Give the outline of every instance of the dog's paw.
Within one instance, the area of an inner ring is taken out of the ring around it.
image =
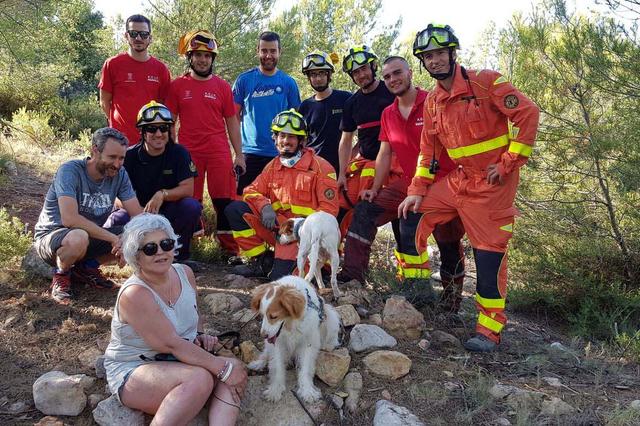
[[[266,361],[260,358],[256,360],[251,362],[247,365],[248,369],[255,371],[259,371],[264,369],[266,366]]]
[[[264,398],[269,401],[272,402],[276,402],[280,400],[285,389],[285,387],[280,385],[275,385],[273,384],[268,386],[266,390],[263,393]]]
[[[315,386],[311,385],[312,386],[299,387],[297,393],[300,398],[309,403],[314,402],[320,399],[322,395],[321,391]]]

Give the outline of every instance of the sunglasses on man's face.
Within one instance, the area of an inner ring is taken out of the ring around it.
[[[141,31],[131,30],[127,30],[127,34],[133,39],[137,38],[139,35],[142,40],[144,40],[148,39],[150,35],[150,31]]]
[[[160,247],[164,252],[168,252],[174,249],[176,241],[170,238],[160,240],[159,244],[155,242],[150,242],[146,244],[138,250],[143,252],[147,256],[152,256],[157,254]]]
[[[170,127],[169,125],[165,124],[161,125],[149,125],[144,127],[144,131],[150,133],[154,134],[159,129],[161,133],[165,133],[169,131]]]

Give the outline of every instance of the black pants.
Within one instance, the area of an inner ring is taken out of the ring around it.
[[[252,154],[246,154],[245,157],[246,168],[246,172],[242,175],[238,177],[237,194],[242,195],[244,188],[250,185],[255,179],[263,170],[266,165],[274,158],[272,157],[268,157]]]

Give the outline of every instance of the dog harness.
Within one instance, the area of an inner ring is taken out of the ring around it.
[[[322,297],[318,296],[318,305],[315,304],[311,299],[310,294],[308,289],[305,289],[307,300],[307,307],[312,309],[316,311],[318,314],[321,323],[325,318],[324,307],[324,301]]]
[[[293,229],[293,233],[295,240],[299,241],[300,240],[299,231],[301,227],[304,223],[304,219],[302,220],[296,221],[296,222]]]

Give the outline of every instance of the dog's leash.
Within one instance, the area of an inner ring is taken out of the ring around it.
[[[241,327],[236,331],[227,332],[220,335],[218,337],[228,336],[228,338],[221,343],[222,346],[217,350],[215,350],[211,352],[213,355],[217,355],[220,350],[222,350],[229,341],[234,338],[239,340],[240,335],[240,331],[248,324],[255,319],[259,312],[256,312],[250,319],[243,323]]]
[[[314,418],[308,410],[301,399],[293,389],[291,389],[291,392],[299,403],[314,425],[315,426],[319,426],[319,424]]]

